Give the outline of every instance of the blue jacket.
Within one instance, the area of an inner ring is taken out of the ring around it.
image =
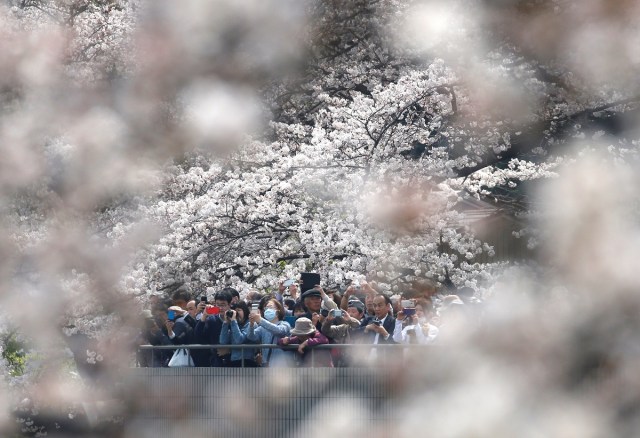
[[[284,321],[280,321],[276,324],[271,323],[264,318],[262,318],[257,328],[254,324],[250,324],[249,331],[246,337],[251,341],[259,341],[260,344],[277,344],[278,340],[284,337],[289,336],[291,328],[289,324]],[[291,353],[277,348],[272,349],[262,348],[262,358],[263,364],[277,362],[281,360],[289,360],[291,357]]]
[[[230,344],[235,345],[246,344],[250,343],[247,338],[250,323],[247,321],[241,328],[235,319],[231,323],[223,322],[220,334],[219,344],[229,345]],[[247,359],[254,360],[256,349],[247,349],[241,350],[232,348],[230,360],[233,361],[241,361],[243,356],[245,360]]]

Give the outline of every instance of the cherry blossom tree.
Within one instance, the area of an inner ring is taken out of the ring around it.
[[[494,250],[474,237],[455,206],[468,196],[491,200],[512,214],[524,214],[529,208],[525,183],[554,175],[566,156],[561,146],[577,135],[598,131],[613,119],[631,114],[637,99],[630,88],[621,93],[603,86],[597,96],[586,92],[567,67],[540,56],[532,56],[507,33],[489,39],[484,36],[495,28],[488,17],[506,18],[500,13],[478,7],[463,11],[460,3],[450,7],[440,2],[409,4],[352,1],[347,5],[325,1],[312,6],[314,19],[305,42],[308,56],[298,71],[263,86],[263,93],[274,117],[263,137],[250,139],[228,160],[176,168],[176,176],[169,184],[168,196],[145,213],[164,223],[169,232],[127,281],[139,295],[175,283],[189,282],[197,289],[223,285],[273,287],[279,278],[307,270],[319,270],[329,282],[341,282],[362,272],[387,283],[428,277],[476,287],[491,276],[493,265],[473,262],[481,252],[492,254]],[[449,28],[438,34],[421,34],[412,21],[423,15],[436,17],[467,28],[461,37]],[[443,42],[425,48],[414,40],[427,36]],[[469,45],[481,54],[468,61]],[[563,7],[554,13],[569,13]],[[528,13],[544,13],[533,8]]]

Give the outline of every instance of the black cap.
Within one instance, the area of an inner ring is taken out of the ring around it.
[[[306,291],[301,295],[301,300],[303,301],[307,298],[312,297],[316,297],[321,298],[322,296],[319,290],[317,289],[310,289]]]
[[[349,301],[348,306],[348,307],[352,307],[357,309],[358,313],[364,313],[364,305],[362,302],[353,300],[355,301]]]

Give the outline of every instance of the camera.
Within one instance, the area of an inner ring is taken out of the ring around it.
[[[341,309],[335,309],[331,310],[331,315],[333,318],[337,318],[342,316],[342,312]]]
[[[322,316],[326,318],[329,314],[329,310],[325,309],[321,309],[320,313],[321,315]]]
[[[208,296],[204,295],[202,297],[201,295],[200,301],[206,303],[207,301],[207,297]]]
[[[382,324],[381,320],[380,320],[376,318],[372,320],[371,323],[375,325],[380,326]]]
[[[228,319],[232,318],[234,314],[234,311],[232,310],[227,310],[225,314]]]

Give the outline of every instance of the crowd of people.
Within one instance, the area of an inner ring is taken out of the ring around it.
[[[465,315],[469,304],[476,302],[471,288],[463,288],[455,294],[440,294],[433,283],[423,282],[401,294],[391,296],[376,290],[375,286],[366,282],[350,284],[341,294],[338,287],[323,289],[319,284],[300,293],[300,285],[292,280],[281,281],[276,293],[263,294],[256,290],[248,291],[242,299],[238,290],[229,287],[218,291],[212,298],[205,295],[195,297],[187,286],[183,286],[174,291],[170,297],[153,296],[151,308],[144,311],[145,326],[139,344],[176,346],[176,349],[141,349],[138,354],[139,365],[146,367],[184,366],[209,367],[245,367],[306,366],[342,367],[354,364],[354,355],[340,345],[359,346],[359,355],[374,360],[379,354],[377,344],[427,344],[438,343],[450,315]],[[192,345],[211,345],[211,348],[193,348]],[[335,347],[316,348],[330,343]],[[241,348],[227,347],[245,345]]]

